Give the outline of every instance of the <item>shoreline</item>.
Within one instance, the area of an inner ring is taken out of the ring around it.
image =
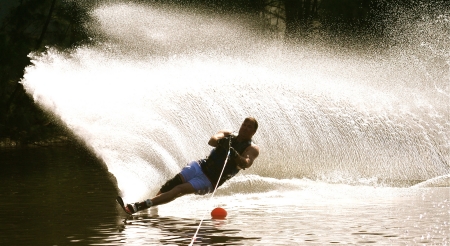
[[[50,139],[45,140],[41,140],[28,143],[24,143],[19,141],[13,140],[9,138],[1,138],[0,141],[0,149],[12,148],[33,147],[43,147],[58,146],[62,146],[72,144],[76,141],[70,137],[65,135],[61,135],[61,136],[54,137]]]

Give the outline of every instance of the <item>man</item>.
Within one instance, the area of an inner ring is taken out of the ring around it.
[[[232,135],[232,131],[224,130],[218,132],[210,138],[208,144],[214,148],[206,159],[191,162],[178,174],[173,178],[165,183],[155,197],[144,201],[126,205],[125,210],[129,215],[151,207],[167,203],[181,196],[194,193],[202,195],[212,192],[216,186],[220,186],[227,180],[236,175],[241,169],[245,169],[250,167],[259,154],[259,147],[252,142],[252,137],[256,132],[259,124],[254,117],[249,117],[245,119],[240,128],[237,136]]]

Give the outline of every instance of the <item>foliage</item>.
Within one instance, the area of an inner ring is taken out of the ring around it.
[[[74,1],[45,0],[41,1],[31,0],[23,0],[17,7],[12,9],[10,13],[4,20],[0,28],[0,71],[0,140],[7,138],[20,143],[28,143],[47,139],[62,134],[62,128],[58,126],[52,117],[41,110],[25,92],[23,87],[19,82],[23,76],[24,68],[30,64],[29,53],[33,51],[44,51],[46,46],[58,47],[62,49],[70,48],[87,39],[87,35],[82,25],[88,20],[88,15],[85,9]]]

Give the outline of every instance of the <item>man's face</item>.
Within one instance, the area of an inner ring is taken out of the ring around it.
[[[253,122],[249,120],[245,120],[242,124],[239,130],[239,135],[240,135],[245,138],[249,138],[249,139],[255,134],[256,130],[255,131],[255,126],[254,122]]]

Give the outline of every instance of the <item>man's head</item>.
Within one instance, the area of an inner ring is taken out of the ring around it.
[[[246,117],[239,130],[239,136],[243,138],[244,139],[251,139],[256,132],[258,128],[258,123],[256,119],[252,117]]]

